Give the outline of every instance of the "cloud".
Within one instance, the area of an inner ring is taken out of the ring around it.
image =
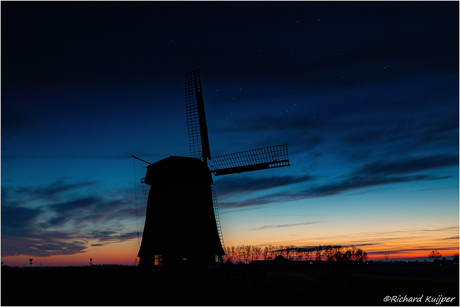
[[[97,184],[96,182],[91,182],[87,181],[76,183],[66,183],[67,178],[61,178],[49,184],[37,186],[15,186],[17,187],[2,186],[2,202],[9,204],[15,203],[17,205],[25,205],[39,201],[43,203],[50,202],[54,202],[58,196],[61,196],[66,193],[68,194],[79,191],[79,190],[93,186]]]
[[[232,208],[238,208],[265,205],[275,202],[291,201],[310,198],[321,197],[327,197],[341,194],[350,191],[373,187],[377,186],[420,181],[440,180],[450,178],[449,176],[436,176],[429,174],[412,174],[416,173],[458,165],[458,157],[454,156],[440,156],[436,155],[416,158],[406,158],[393,161],[384,162],[380,161],[366,164],[350,174],[344,179],[327,184],[316,186],[311,186],[295,191],[289,191],[269,194],[251,198],[240,201],[230,202],[227,201],[219,202],[219,206],[225,209]],[[301,177],[288,177],[287,182],[312,184],[311,176],[307,176]],[[279,178],[273,181],[274,185],[278,180],[283,181]],[[234,183],[235,187],[239,184]]]
[[[440,240],[457,240],[458,242],[459,238],[458,236],[454,236],[452,237],[443,238]]]
[[[67,179],[63,178],[50,184],[39,187],[2,187],[2,225],[2,256],[25,254],[35,256],[46,256],[79,253],[83,252],[87,249],[89,240],[96,241],[92,244],[99,244],[126,241],[137,237],[137,231],[133,230],[129,223],[137,218],[132,197],[128,191],[114,194],[99,190],[100,195],[93,195],[94,191],[90,189],[96,182],[89,182],[69,183]],[[140,208],[137,217],[142,217],[144,213]]]
[[[35,160],[40,159],[104,159],[102,160],[110,159],[114,159],[118,160],[123,159],[131,159],[133,155],[129,154],[119,153],[121,154],[42,154],[44,155],[36,154],[10,154],[2,155],[2,159],[7,159],[11,160],[18,159],[31,159]],[[159,155],[161,157],[165,155]]]
[[[101,199],[97,197],[84,197],[86,198],[78,199],[62,203],[50,205],[49,208],[50,210],[54,211],[60,215],[67,215],[65,216],[71,215],[74,211],[78,210],[87,209],[93,205],[101,201]]]
[[[39,188],[34,189],[29,192],[30,194],[42,197],[47,197],[60,193],[68,192],[74,190],[76,190],[94,185],[97,183],[93,182],[82,182],[78,183],[70,184],[65,183],[65,179],[61,178],[47,186],[37,187]]]
[[[292,195],[297,199],[303,196],[304,198],[323,197],[337,195],[352,190],[367,188],[375,186],[418,181],[437,180],[444,179],[448,177],[435,177],[428,175],[418,175],[416,176],[396,176],[392,177],[378,176],[373,176],[353,177],[334,183],[316,187],[308,188],[298,193]]]
[[[87,247],[85,241],[65,231],[49,231],[40,229],[40,228],[31,227],[26,231],[20,232],[16,235],[4,234],[2,228],[2,255],[5,256],[32,255],[31,256],[43,257],[57,255],[70,255],[84,252]]]
[[[308,225],[320,223],[322,222],[318,221],[314,221],[312,222],[306,222],[294,223],[286,224],[268,225],[259,227],[251,228],[250,230],[254,231],[259,230],[263,230],[271,228],[282,228],[298,226],[303,225]]]
[[[414,173],[426,170],[435,169],[458,165],[458,156],[450,156],[444,155],[442,156],[435,156],[412,158],[405,158],[397,161],[387,162],[377,162],[365,165],[357,172],[364,175],[394,175],[407,174]]]
[[[417,176],[409,176],[392,178],[378,177],[354,177],[338,182],[322,186],[312,187],[296,192],[275,193],[258,197],[248,199],[240,201],[230,202],[227,201],[219,202],[219,206],[225,209],[230,208],[240,208],[245,207],[265,205],[276,202],[280,202],[293,201],[303,199],[321,197],[327,197],[337,195],[348,191],[371,187],[375,186],[409,182],[418,181],[434,180],[445,179],[442,177],[434,177],[426,175],[419,175]]]
[[[232,201],[219,201],[219,208],[227,209],[234,208],[240,208],[265,205],[275,202],[290,201],[305,198],[304,196],[296,193],[287,192],[285,193],[274,193],[261,196],[253,198],[245,199],[245,200],[230,202]]]
[[[276,176],[257,178],[243,177],[239,177],[237,181],[233,178],[224,178],[216,180],[216,186],[218,187],[218,191],[219,195],[221,195],[236,192],[240,193],[243,192],[252,192],[278,187],[304,182],[312,180],[312,176],[308,175],[302,176]]]
[[[226,211],[223,211],[219,212],[219,215],[222,215],[237,212],[252,210],[258,210],[263,208],[261,207],[255,207],[257,206],[246,208],[240,208],[236,207],[236,209],[230,209],[234,207],[230,206],[222,206],[220,202],[218,203],[219,209],[223,209]]]
[[[3,203],[1,207],[1,215],[2,225],[1,223],[2,231],[2,238],[4,233],[14,233],[18,229],[23,229],[28,227],[26,226],[35,221],[40,214],[44,211],[41,209],[33,208],[15,207],[11,207]]]

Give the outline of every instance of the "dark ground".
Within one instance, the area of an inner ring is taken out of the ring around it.
[[[303,262],[278,265],[240,265],[207,272],[174,272],[143,270],[137,267],[121,266],[66,267],[58,268],[18,268],[2,267],[1,284],[1,305],[175,305],[396,305],[383,300],[386,296],[407,297],[422,297],[422,303],[396,303],[398,305],[437,305],[425,301],[427,297],[456,297],[451,303],[443,303],[437,306],[452,305],[459,305],[459,265],[451,263],[436,264],[432,263],[369,263],[337,266],[336,264]]]

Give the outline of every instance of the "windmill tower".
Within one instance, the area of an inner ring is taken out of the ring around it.
[[[222,263],[223,247],[223,240],[213,182],[212,173],[216,176],[278,167],[289,166],[287,144],[224,155],[211,158],[207,130],[199,69],[185,74],[185,97],[190,150],[191,157],[184,157],[172,156],[149,165],[143,183],[150,185],[146,217],[141,246],[138,255],[140,259],[139,266],[186,267],[215,267],[218,263]]]

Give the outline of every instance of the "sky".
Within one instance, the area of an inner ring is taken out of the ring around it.
[[[152,163],[170,156],[190,156],[185,108],[185,73],[200,68],[211,155],[215,156],[279,144],[288,144],[290,167],[214,177],[225,246],[294,245],[300,247],[324,245],[356,246],[365,250],[371,259],[422,259],[434,248],[449,259],[459,248],[459,2],[9,2],[1,2],[1,258],[5,265],[26,266],[32,258],[35,265],[88,265],[91,257],[94,264],[135,264],[142,236],[147,202],[140,183],[146,172],[146,164],[132,158],[132,154]]]

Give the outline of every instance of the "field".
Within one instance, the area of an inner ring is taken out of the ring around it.
[[[379,263],[340,265],[333,263],[303,263],[264,263],[227,266],[221,269],[203,272],[195,271],[184,271],[148,270],[130,266],[103,266],[44,268],[16,268],[2,267],[1,286],[1,305],[164,305],[369,305],[437,305],[459,305],[459,268],[457,264],[449,263],[438,264],[432,263]],[[384,302],[386,296],[393,297],[394,302]],[[442,298],[451,300],[450,304],[446,302],[439,303]],[[417,298],[422,301],[412,303]]]

